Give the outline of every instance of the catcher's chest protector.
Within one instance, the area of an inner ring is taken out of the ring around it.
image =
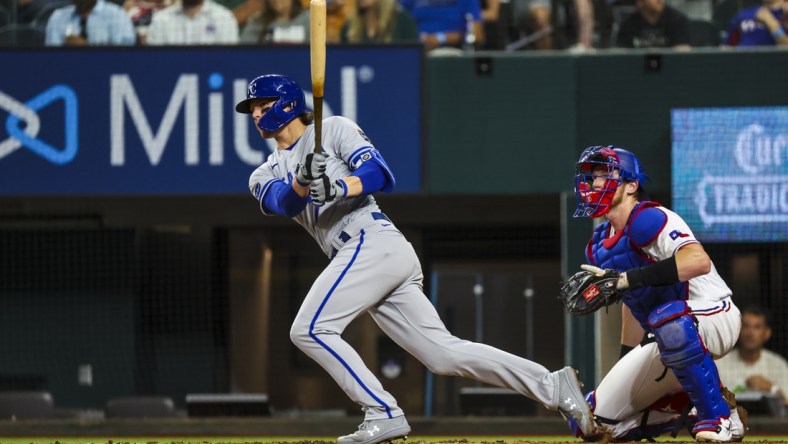
[[[642,210],[659,205],[655,202],[641,202],[634,210],[622,232],[616,233],[613,237],[609,237],[610,228],[610,221],[605,221],[596,228],[587,247],[587,254],[589,263],[605,269],[610,268],[623,272],[634,267],[641,267],[655,262],[644,255],[631,239],[629,233],[631,227]],[[650,331],[647,318],[652,311],[665,302],[687,299],[687,283],[680,283],[672,286],[660,287],[648,287],[623,293],[622,300],[630,309],[635,317],[646,331]]]

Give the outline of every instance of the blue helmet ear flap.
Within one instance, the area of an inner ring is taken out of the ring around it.
[[[638,181],[641,185],[646,181],[651,181],[643,171],[640,163],[636,156],[631,152],[623,148],[612,146],[613,151],[618,155],[619,165],[619,169],[622,179],[629,181]]]
[[[307,112],[305,96],[303,91],[298,84],[286,76],[277,74],[268,74],[256,78],[249,83],[247,90],[247,98],[236,105],[236,111],[240,113],[249,114],[253,111],[249,106],[254,99],[266,99],[275,100],[274,104],[263,116],[258,123],[259,127],[266,131],[273,132],[280,129],[299,116]]]

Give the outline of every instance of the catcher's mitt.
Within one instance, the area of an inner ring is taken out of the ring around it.
[[[569,314],[578,315],[585,315],[619,301],[621,296],[617,286],[619,272],[608,268],[601,276],[589,271],[581,271],[576,273],[566,282],[562,285],[559,296]]]

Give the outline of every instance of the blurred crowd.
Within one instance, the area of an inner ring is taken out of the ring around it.
[[[429,51],[447,48],[462,50],[566,50],[576,52],[592,51],[598,48],[662,48],[788,46],[788,0],[327,0],[327,42],[352,44],[421,43]],[[309,42],[309,0],[0,0],[0,45],[123,45],[300,44]]]

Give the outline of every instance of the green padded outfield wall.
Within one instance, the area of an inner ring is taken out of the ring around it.
[[[485,56],[452,56],[430,57],[427,61],[427,78],[426,85],[428,121],[427,147],[425,163],[427,191],[434,194],[457,193],[504,194],[530,192],[555,192],[565,185],[561,177],[539,174],[533,178],[532,173],[546,170],[557,171],[575,156],[576,60],[567,56],[524,57],[518,54],[501,53],[490,57],[489,73],[477,74],[477,65],[485,62]]]
[[[474,55],[430,57],[427,61],[427,107],[428,122],[426,172],[427,190],[431,193],[487,194],[512,193],[556,193],[572,188],[573,163],[583,147],[596,144],[616,144],[629,148],[638,154],[653,182],[650,187],[660,199],[666,199],[670,190],[670,112],[672,108],[788,105],[788,89],[783,78],[788,71],[788,51],[741,51],[695,50],[687,53],[669,52],[651,54],[637,51],[573,56],[569,55],[507,54],[478,53]],[[477,73],[478,58],[491,59],[489,73]],[[656,56],[658,63],[657,69],[646,67]]]

